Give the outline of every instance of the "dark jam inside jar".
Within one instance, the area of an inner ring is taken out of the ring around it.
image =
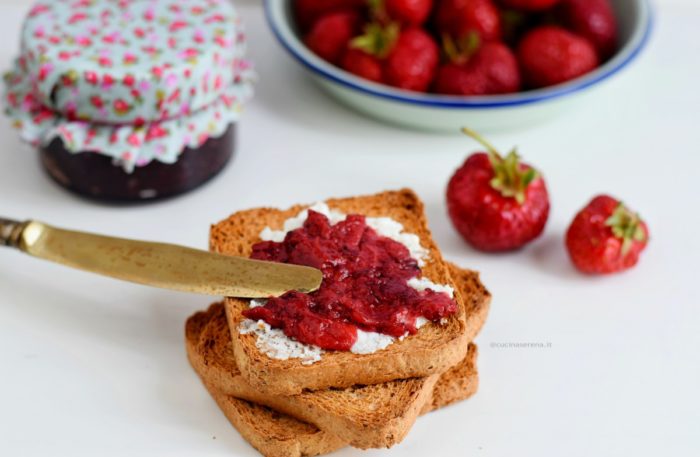
[[[174,164],[168,164],[154,160],[146,166],[135,168],[132,173],[127,173],[121,166],[115,166],[111,157],[89,151],[74,153],[67,151],[61,139],[56,138],[47,146],[39,149],[42,163],[49,175],[62,186],[81,195],[96,199],[119,202],[147,201],[170,197],[192,190],[201,185],[219,173],[233,156],[235,147],[236,125],[232,123],[224,134],[217,138],[210,138],[197,148],[186,148]]]

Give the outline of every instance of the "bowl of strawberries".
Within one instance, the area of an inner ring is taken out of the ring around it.
[[[415,129],[458,132],[465,125],[481,130],[503,130],[527,125],[558,115],[592,92],[594,88],[629,65],[645,46],[651,30],[652,14],[648,0],[265,0],[268,22],[281,44],[327,92],[345,104],[363,113],[385,121]]]

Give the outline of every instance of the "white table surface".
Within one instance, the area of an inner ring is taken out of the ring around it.
[[[518,143],[523,154],[545,172],[552,195],[553,211],[545,236],[523,251],[506,255],[483,255],[468,248],[454,232],[445,214],[444,187],[451,173],[476,146],[467,139],[410,132],[373,122],[335,104],[316,89],[270,36],[257,0],[238,2],[248,24],[253,55],[261,75],[257,98],[249,106],[240,131],[239,157],[216,181],[182,198],[146,206],[110,207],[89,203],[64,192],[43,175],[34,153],[21,144],[5,118],[0,119],[0,214],[17,218],[37,217],[61,226],[207,248],[208,225],[239,209],[263,205],[282,205],[410,186],[425,200],[434,235],[448,259],[479,271],[495,296],[489,322],[479,337],[481,388],[474,399],[420,419],[404,443],[389,451],[373,451],[362,455],[588,456],[697,455],[700,450],[700,289],[698,285],[700,139],[699,37],[700,7],[694,0],[657,3],[658,20],[650,48],[633,67],[602,88],[604,105],[588,105],[546,125],[491,138],[502,148]],[[201,386],[184,354],[183,325],[185,318],[212,300],[124,284],[69,270],[7,251],[0,253],[0,456],[203,456],[258,455],[235,432]],[[593,195],[604,190],[623,198],[647,218],[653,239],[638,268],[626,274],[604,278],[582,277],[572,269],[561,243],[569,219]],[[0,64],[6,68],[17,46],[16,37],[26,2],[0,1]],[[550,348],[503,348],[502,343],[552,343]],[[360,456],[360,451],[344,449],[337,456]]]

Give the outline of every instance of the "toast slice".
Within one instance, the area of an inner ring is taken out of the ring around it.
[[[215,391],[266,406],[313,424],[352,445],[363,449],[389,447],[403,440],[420,412],[429,404],[448,404],[451,392],[458,394],[471,388],[467,386],[448,386],[435,375],[429,377],[392,381],[376,385],[351,387],[346,389],[306,392],[292,396],[271,395],[262,393],[248,384],[242,376],[236,365],[224,310],[222,304],[214,304],[207,311],[198,313],[188,319],[186,326],[186,343],[188,356],[195,369]],[[456,286],[468,300],[465,305],[469,321],[469,336],[472,340],[485,321],[489,306],[489,296],[479,281],[477,273],[461,270],[454,265],[448,264]],[[467,371],[458,376],[448,376],[455,382],[474,382],[468,375],[471,363],[457,365]],[[435,393],[436,399],[432,393],[437,382],[443,383],[443,387]]]
[[[325,352],[320,361],[306,366],[298,359],[276,360],[258,351],[255,334],[241,334],[239,330],[243,319],[242,312],[248,308],[249,301],[229,297],[224,302],[232,336],[234,355],[241,374],[252,387],[268,394],[283,395],[299,394],[304,390],[314,390],[349,387],[355,384],[376,384],[399,379],[428,376],[443,373],[464,359],[469,341],[465,311],[462,307],[442,325],[427,323],[417,334],[396,342],[385,349],[366,355],[358,355],[348,352]],[[429,231],[422,201],[410,190],[391,191],[369,196],[330,200],[326,202],[331,209],[347,214],[361,214],[372,217],[390,217],[403,225],[406,232],[417,235],[423,247],[429,251],[429,257],[422,268],[422,275],[435,283],[453,285],[447,266]],[[286,210],[263,208],[239,212],[212,227],[210,235],[210,248],[218,253],[248,257],[264,228],[281,229],[284,221],[299,214],[306,206],[298,205]],[[454,300],[459,304],[464,303],[457,289]]]
[[[319,429],[315,426],[261,405],[221,393],[209,383],[204,375],[200,373],[206,387],[225,415],[242,436],[247,441],[262,454],[267,457],[298,457],[315,456],[329,453],[346,446],[345,442],[331,433]],[[422,409],[422,414],[447,406],[458,401],[465,400],[474,395],[478,389],[478,374],[476,363],[478,348],[470,343],[467,358],[457,366],[442,375],[434,388],[432,399]]]
[[[320,430],[314,426],[277,412],[269,408],[217,392],[214,388],[207,387],[210,393],[224,414],[245,440],[262,454],[267,457],[309,457],[330,453],[345,446],[343,441],[331,434]]]

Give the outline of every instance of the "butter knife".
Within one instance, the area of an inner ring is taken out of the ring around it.
[[[322,280],[321,270],[309,267],[253,260],[240,257],[222,255],[170,244],[131,240],[61,229],[36,221],[19,222],[0,218],[0,246],[14,247],[29,255],[70,267],[134,283],[179,291],[209,295],[248,298],[262,298],[281,295],[288,291],[312,292],[319,288]]]

